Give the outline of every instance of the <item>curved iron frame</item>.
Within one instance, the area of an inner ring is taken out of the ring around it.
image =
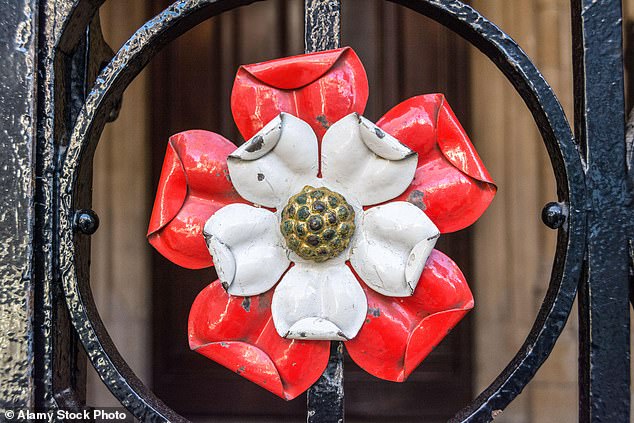
[[[548,290],[533,326],[523,346],[494,382],[451,420],[456,422],[489,421],[522,391],[551,352],[570,313],[578,286],[582,286],[581,311],[582,335],[580,377],[582,384],[580,415],[583,421],[627,421],[629,417],[629,371],[628,321],[623,311],[623,296],[627,307],[628,242],[633,238],[632,177],[625,165],[624,125],[623,112],[623,105],[620,33],[620,6],[609,0],[572,0],[576,54],[577,144],[558,100],[537,68],[510,37],[468,5],[453,0],[389,0],[429,17],[457,33],[483,52],[508,78],[531,111],[549,154],[557,182],[559,206],[547,209],[559,222],[557,249]],[[107,49],[93,42],[97,29],[90,22],[104,0],[65,0],[65,7],[55,8],[53,0],[43,0],[40,43],[45,45],[37,56],[43,80],[39,83],[38,160],[35,173],[40,179],[36,188],[36,228],[34,263],[37,284],[35,322],[37,326],[34,349],[45,358],[35,362],[37,401],[40,406],[69,406],[78,401],[68,391],[50,388],[55,384],[65,386],[54,372],[55,342],[46,330],[65,314],[58,310],[63,295],[71,325],[103,382],[126,408],[142,421],[186,421],[161,402],[133,373],[116,349],[99,316],[90,289],[88,271],[89,238],[77,230],[77,212],[89,217],[92,157],[104,124],[111,119],[124,89],[162,47],[203,20],[229,10],[261,0],[179,0],[140,28],[109,61]],[[91,69],[91,54],[108,63],[97,76],[84,73],[80,89],[71,90],[71,103],[65,107],[67,122],[74,122],[74,128],[64,127],[58,117],[60,78],[74,68]],[[595,372],[591,366],[607,366],[618,354],[618,365],[610,373],[613,383]],[[593,342],[619,341],[614,355],[598,350]],[[599,307],[606,299],[614,299],[614,314]],[[600,104],[616,104],[609,116]],[[606,21],[614,25],[592,34]],[[618,247],[610,248],[609,239],[619,241]],[[610,263],[617,272],[609,277]],[[618,230],[609,226],[615,222],[622,226]],[[58,307],[53,317],[46,311]],[[599,126],[611,122],[609,129]]]

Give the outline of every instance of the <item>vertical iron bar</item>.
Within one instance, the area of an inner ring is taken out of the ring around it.
[[[332,342],[330,356],[327,368],[322,376],[309,390],[307,394],[307,423],[338,423],[344,421],[343,357],[343,342]],[[341,5],[340,0],[305,0],[305,52],[307,53],[340,48],[340,19]]]
[[[580,422],[629,422],[630,407],[629,372],[629,340],[628,233],[631,234],[632,212],[628,208],[628,189],[626,184],[624,91],[621,23],[622,19],[621,0],[572,0],[573,45],[575,74],[575,131],[586,160],[587,187],[589,191],[587,245],[585,270],[579,293],[580,339],[579,374],[580,392]]]
[[[344,421],[344,399],[343,376],[343,342],[331,342],[331,353],[327,368],[321,378],[308,390],[307,413],[307,423],[340,423]]]
[[[36,106],[35,89],[36,83],[34,63],[36,54],[37,14],[38,6],[35,0],[17,0],[3,3],[3,11],[0,17],[0,96],[0,105],[3,115],[0,125],[0,151],[0,194],[2,198],[0,205],[0,238],[2,242],[0,255],[0,420],[5,418],[3,410],[31,407],[33,403],[33,326],[33,305],[32,301],[33,281],[32,257],[34,189],[35,110]]]
[[[341,29],[340,20],[341,5],[340,0],[305,0],[305,53],[334,49],[340,48],[340,33]]]

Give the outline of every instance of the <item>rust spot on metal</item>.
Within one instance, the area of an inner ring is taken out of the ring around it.
[[[380,317],[381,315],[381,311],[379,307],[374,308],[370,307],[368,307],[368,314],[372,315],[374,317]]]
[[[316,117],[316,120],[321,124],[324,129],[328,129],[330,126],[330,125],[325,115],[321,114]]]
[[[270,295],[268,298],[265,294],[260,294],[258,297],[258,309],[261,310],[268,310],[270,307],[271,303],[271,299]]]
[[[423,211],[427,210],[426,209],[426,206],[423,200],[424,196],[424,193],[418,190],[415,190],[408,196],[407,201],[414,205]]]
[[[250,297],[245,297],[243,300],[241,305],[243,309],[247,312],[250,312],[250,308],[251,302]]]
[[[261,135],[257,135],[251,140],[246,148],[246,152],[252,153],[258,151],[263,147],[264,141],[263,137]]]

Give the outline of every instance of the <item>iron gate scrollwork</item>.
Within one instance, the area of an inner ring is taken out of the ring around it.
[[[579,285],[581,330],[580,389],[580,421],[629,421],[629,308],[628,267],[632,264],[628,244],[633,239],[632,176],[625,164],[622,57],[620,1],[572,0],[575,60],[576,138],[573,134],[558,101],[538,69],[511,38],[466,3],[447,0],[391,0],[436,21],[465,38],[492,60],[510,81],[533,114],[548,152],[557,181],[558,199],[544,208],[544,222],[558,230],[557,249],[547,293],[530,333],[513,359],[488,388],[451,420],[456,422],[489,421],[522,391],[551,352],[570,313]],[[96,221],[90,210],[90,187],[93,153],[104,125],[115,116],[121,93],[163,46],[205,19],[258,0],[179,0],[144,25],[112,56],[101,40],[96,15],[104,0],[23,1],[31,7],[30,23],[40,30],[31,47],[37,46],[37,119],[30,124],[37,129],[35,163],[33,258],[30,273],[34,288],[34,406],[44,408],[81,408],[83,392],[80,345],[104,382],[120,402],[142,421],[186,421],[163,403],[135,376],[118,352],[99,317],[90,289],[88,270],[90,232],[94,232]],[[315,50],[338,45],[339,1],[307,0],[307,50]],[[314,421],[335,421],[343,416],[343,401],[327,409],[314,391],[310,395]],[[0,374],[3,392],[11,392],[20,381]],[[342,355],[334,353],[331,364],[336,367]],[[2,407],[18,406],[5,400]]]

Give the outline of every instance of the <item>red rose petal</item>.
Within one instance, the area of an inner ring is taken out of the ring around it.
[[[187,195],[187,180],[183,166],[181,161],[171,142],[168,142],[167,149],[162,168],[161,176],[156,195],[156,199],[150,220],[148,235],[164,226],[172,220],[178,213],[184,202]]]
[[[244,202],[234,189],[229,179],[226,158],[236,147],[222,136],[208,131],[194,130],[180,133],[171,137],[169,141],[148,231],[148,240],[160,253],[173,262],[183,267],[197,269],[212,266],[213,262],[202,235],[202,229],[207,219],[216,211],[226,205],[237,202]]]
[[[243,137],[249,139],[271,120],[282,112],[290,113],[309,123],[320,139],[331,124],[352,112],[363,113],[368,98],[368,82],[364,68],[355,52],[350,47],[340,49],[285,58],[262,63],[240,67],[236,76],[232,93],[231,104],[234,119]]]
[[[277,395],[287,400],[293,399],[305,391],[318,380],[325,369],[329,358],[329,341],[308,341],[288,340],[279,336],[275,330],[271,315],[270,306],[273,290],[257,296],[249,297],[229,296],[217,280],[207,287],[199,294],[191,308],[189,319],[189,342],[192,349],[224,366]]]
[[[263,387],[278,396],[285,398],[284,388],[281,381],[274,364],[265,352],[247,343],[239,341],[230,341],[228,342],[217,342],[205,344],[197,347],[192,347],[196,352],[220,364],[228,369],[233,371],[245,378]],[[248,360],[244,359],[248,356]]]
[[[451,330],[468,312],[468,310],[449,310],[451,311],[440,312],[429,316],[421,321],[419,325],[412,331],[405,355],[404,368],[402,376],[404,382],[407,378],[444,338]]]
[[[451,259],[437,250],[432,250],[413,296],[398,298],[384,296],[372,290],[359,280],[367,296],[368,302],[368,312],[366,322],[356,337],[345,344],[351,357],[356,363],[370,374],[383,379],[400,382],[404,381],[457,323],[473,306],[473,297],[461,271]]]
[[[444,156],[457,168],[474,179],[491,184],[493,184],[493,180],[482,162],[475,148],[472,144],[451,108],[443,96],[441,100],[441,105],[438,111],[437,122],[437,142]]]
[[[409,201],[422,209],[443,233],[457,231],[474,223],[486,209],[492,200],[497,189],[471,142],[441,94],[430,94],[411,98],[394,107],[378,121],[377,125],[418,153],[418,167],[413,181],[409,188],[394,200],[401,201]]]
[[[244,66],[244,69],[253,76],[261,81],[265,84],[282,89],[288,90],[297,89],[309,84],[325,74],[345,52],[346,48],[332,50],[293,56]]]

